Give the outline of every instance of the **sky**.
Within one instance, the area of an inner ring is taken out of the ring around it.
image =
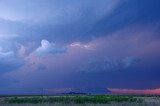
[[[42,89],[48,94],[69,92],[102,93],[112,92],[113,93],[133,93],[156,94],[160,94],[160,29],[160,16],[159,12],[160,8],[160,0],[79,0],[0,0],[0,94],[40,94]]]

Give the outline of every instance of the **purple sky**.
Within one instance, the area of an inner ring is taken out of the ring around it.
[[[148,89],[160,89],[160,19],[159,8],[160,0],[153,0],[155,1],[147,0],[143,1],[135,0],[93,0],[33,0],[0,0],[0,94],[23,94],[40,93],[42,88],[44,89],[46,93],[57,93],[73,91],[81,92],[102,93],[107,92],[107,89],[112,89],[119,92],[121,90],[129,91],[146,90],[150,92],[153,91]]]

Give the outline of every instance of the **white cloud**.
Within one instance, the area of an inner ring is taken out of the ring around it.
[[[75,42],[73,43],[72,43],[68,46],[73,47],[77,47],[89,50],[94,50],[92,46],[89,44],[83,44],[79,42]]]
[[[39,56],[43,56],[49,54],[57,54],[65,52],[65,48],[61,48],[57,47],[56,46],[54,43],[50,43],[50,42],[44,39],[44,40],[41,41],[41,46],[36,49],[35,53]]]
[[[13,57],[14,56],[14,52],[13,51],[5,52],[4,53],[3,48],[0,47],[0,60]]]
[[[9,52],[0,52],[0,59],[4,59],[8,58],[13,57],[14,53],[11,51]]]

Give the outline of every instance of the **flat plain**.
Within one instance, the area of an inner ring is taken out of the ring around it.
[[[0,106],[160,106],[160,98],[159,96],[155,96],[137,95],[63,95],[43,96],[33,95],[35,96],[30,95],[27,96],[1,96],[0,99]]]

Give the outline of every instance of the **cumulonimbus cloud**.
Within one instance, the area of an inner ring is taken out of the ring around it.
[[[54,43],[50,43],[49,41],[44,39],[44,40],[41,41],[41,46],[36,49],[35,53],[39,56],[44,56],[48,54],[59,54],[64,52],[67,50],[65,48],[57,47],[56,46]]]

